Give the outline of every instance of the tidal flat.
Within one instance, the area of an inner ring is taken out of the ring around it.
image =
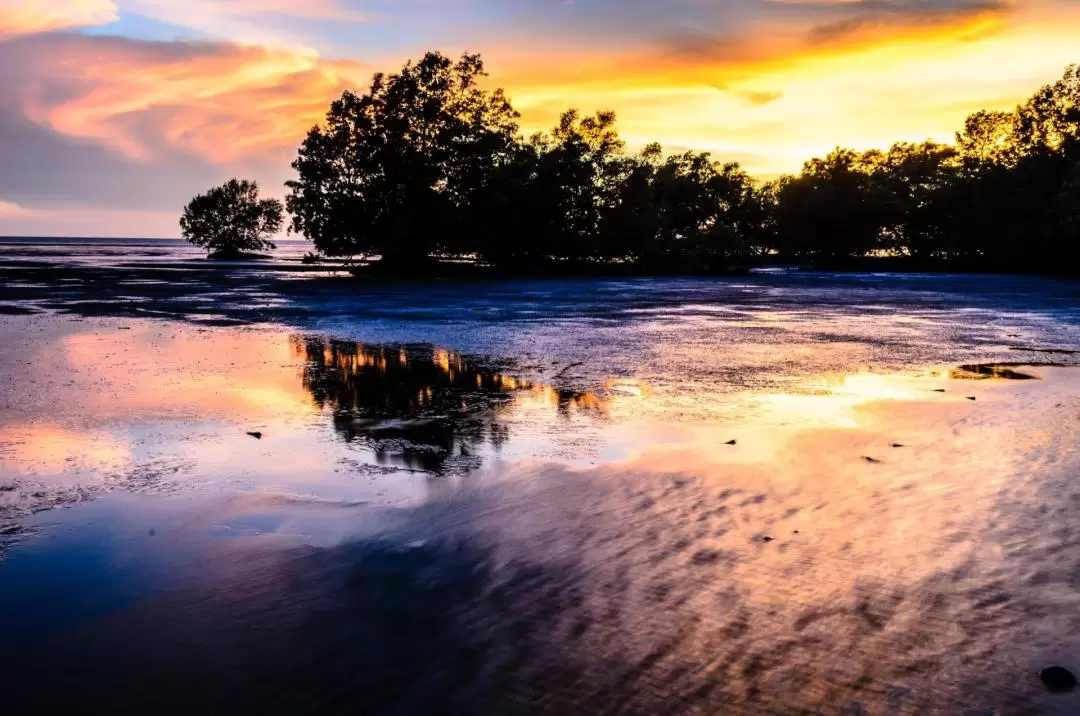
[[[1080,692],[1050,693],[1037,676],[1049,664],[1080,672],[1080,283],[1005,276],[834,274],[776,270],[737,278],[374,283],[342,278],[326,267],[301,268],[297,252],[253,266],[209,264],[170,242],[0,244],[0,685],[8,712],[97,711],[287,713],[1073,714],[1080,712]]]

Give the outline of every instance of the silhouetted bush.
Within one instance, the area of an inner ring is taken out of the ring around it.
[[[282,229],[284,208],[278,199],[259,199],[257,182],[232,179],[222,185],[197,196],[186,206],[180,221],[182,236],[194,245],[207,249],[212,257],[238,257],[247,252],[255,252],[277,248],[270,239]]]

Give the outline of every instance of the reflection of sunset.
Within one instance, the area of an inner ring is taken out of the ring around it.
[[[861,373],[852,375],[828,376],[809,383],[802,387],[803,391],[820,389],[814,393],[799,392],[761,396],[761,401],[778,423],[806,427],[859,427],[863,421],[858,410],[874,402],[893,400],[903,401],[929,397],[925,380],[921,381],[908,376]]]
[[[240,410],[253,415],[274,416],[308,411],[308,397],[297,383],[293,371],[280,367],[293,359],[288,347],[277,335],[254,331],[246,332],[234,340],[219,339],[213,351],[209,351],[201,335],[191,331],[172,333],[165,337],[146,324],[129,331],[72,335],[60,344],[67,365],[91,374],[95,381],[113,387],[86,397],[96,400],[105,414],[120,414],[130,411],[166,409],[171,412],[196,413],[203,416],[233,416]],[[259,360],[252,363],[251,356],[257,356]]]
[[[293,354],[324,370],[308,376],[307,383],[317,406],[356,410],[362,413],[403,410],[410,412],[453,408],[468,411],[477,407],[469,405],[476,395],[488,395],[509,397],[513,393],[515,407],[524,410],[545,407],[564,412],[570,410],[601,411],[608,400],[595,392],[558,389],[548,384],[536,383],[511,375],[501,368],[471,365],[463,356],[442,348],[427,349],[377,346],[294,336],[290,340]],[[324,396],[324,381],[332,377],[334,388]],[[414,385],[412,394],[407,393],[410,385]]]
[[[119,439],[113,435],[101,432],[78,431],[54,425],[0,426],[0,476],[20,476],[49,477],[72,473],[87,473],[92,475],[96,472],[115,470],[125,465],[131,459],[131,447],[128,441]]]

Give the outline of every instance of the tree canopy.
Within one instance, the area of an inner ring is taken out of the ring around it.
[[[953,144],[900,142],[885,150],[857,151],[840,147],[823,157],[808,160],[800,173],[764,183],[754,181],[738,164],[718,162],[705,152],[667,153],[656,143],[630,153],[619,136],[614,113],[566,111],[552,129],[525,138],[518,127],[518,115],[502,90],[484,88],[485,68],[479,56],[465,55],[456,61],[431,52],[392,75],[377,74],[365,95],[347,92],[332,105],[324,123],[310,130],[293,165],[298,177],[287,183],[291,229],[312,240],[317,250],[329,256],[372,259],[405,272],[439,260],[455,260],[517,272],[716,272],[770,260],[842,267],[889,257],[922,268],[935,267],[1075,272],[1080,269],[1080,71],[1075,66],[1010,112],[976,112],[965,121]]]
[[[320,252],[330,256],[364,258],[379,256],[384,263],[407,271],[435,258],[465,258],[512,270],[594,270],[615,265],[631,267],[647,259],[674,269],[691,256],[694,270],[720,268],[724,259],[746,250],[738,230],[757,235],[751,218],[762,213],[751,179],[735,165],[720,165],[703,153],[664,158],[656,146],[636,155],[627,154],[611,111],[587,115],[568,109],[550,131],[523,138],[517,125],[518,114],[501,90],[483,90],[484,65],[477,55],[465,55],[456,62],[432,52],[393,75],[376,75],[366,95],[347,92],[330,107],[325,123],[310,130],[293,165],[298,177],[287,183],[291,229],[309,238]]]
[[[284,220],[282,203],[276,199],[260,199],[257,182],[234,179],[193,198],[185,208],[180,221],[182,236],[196,246],[207,249],[212,256],[238,256],[246,252],[257,252],[276,248],[271,238],[281,230]]]
[[[485,70],[479,56],[465,55],[457,63],[437,53],[430,53],[417,63],[408,63],[397,75],[375,75],[369,92],[361,96],[348,91],[331,106],[324,125],[311,129],[293,165],[299,176],[288,183],[287,205],[292,217],[292,229],[311,239],[318,250],[329,256],[380,256],[388,263],[415,263],[437,254],[457,253],[466,248],[470,209],[496,169],[510,157],[518,131],[517,114],[500,90],[488,92],[477,85]]]

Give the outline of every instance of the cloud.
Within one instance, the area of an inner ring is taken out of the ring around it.
[[[107,24],[116,20],[118,16],[117,6],[110,0],[0,0],[0,38],[63,29]]]
[[[3,219],[32,216],[34,212],[14,202],[4,201],[0,200],[0,219]]]
[[[743,97],[752,105],[759,106],[769,104],[780,99],[784,96],[783,92],[773,91],[747,91],[740,94]]]
[[[259,180],[268,195],[282,195],[282,182],[291,175],[290,162],[307,130],[324,116],[330,102],[346,88],[366,84],[369,72],[357,62],[328,61],[315,55],[241,46],[230,43],[150,42],[107,36],[49,33],[0,41],[0,182],[0,233],[82,235],[175,236],[178,211],[192,195],[236,175]]]
[[[813,26],[807,36],[811,44],[833,44],[859,38],[866,39],[917,31],[934,31],[943,27],[950,28],[963,25],[969,29],[969,37],[999,29],[1003,19],[1013,13],[1015,6],[1008,2],[987,1],[965,2],[933,2],[926,0],[887,1],[881,0],[862,0],[858,2],[842,3],[838,6],[854,15],[843,19]]]
[[[507,87],[528,132],[549,127],[564,108],[616,109],[624,137],[634,147],[656,139],[666,145],[711,150],[718,159],[741,159],[760,176],[796,169],[805,159],[840,144],[866,149],[898,140],[949,139],[970,109],[1010,105],[1057,75],[1075,55],[1080,9],[1072,0],[618,0],[192,0],[0,0],[0,202],[0,231],[175,235],[175,216],[191,195],[235,175],[258,179],[267,193],[279,193],[300,140],[344,88],[367,87],[371,67],[392,71],[427,49],[482,51],[496,84]],[[219,39],[210,42],[154,41],[64,31],[112,22],[104,31]],[[366,62],[327,60],[326,56],[363,58]]]
[[[207,36],[235,42],[299,49],[310,47],[313,36],[309,26],[331,24],[339,28],[343,25],[366,23],[371,19],[367,13],[344,4],[339,0],[182,0],[120,0],[123,10],[174,26],[191,29]]]
[[[104,36],[47,34],[19,38],[0,44],[0,66],[19,67],[19,72],[4,73],[0,108],[64,136],[96,143],[132,160],[150,162],[161,158],[168,150],[178,150],[214,163],[233,162],[296,146],[307,129],[322,117],[330,101],[366,77],[367,72],[359,63],[326,61],[311,53],[299,53],[223,43],[151,42]]]

